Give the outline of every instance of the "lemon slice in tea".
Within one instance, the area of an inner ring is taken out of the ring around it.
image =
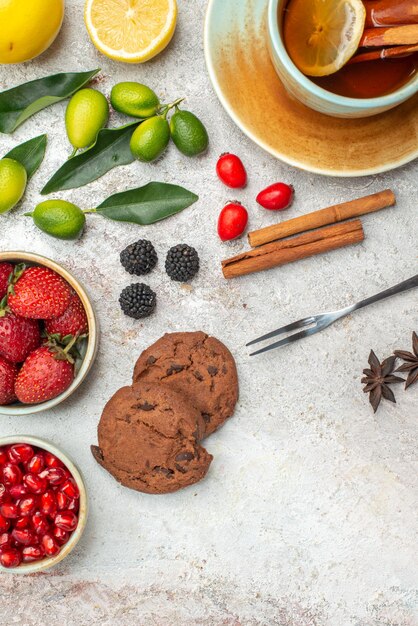
[[[335,73],[344,66],[357,50],[364,30],[366,15],[365,8],[361,0],[290,0],[284,16],[284,32],[287,51],[295,64],[306,76],[325,76]]]
[[[93,43],[103,54],[115,60],[130,63],[142,63],[154,57],[166,47],[174,34],[177,18],[177,5],[176,0],[86,0],[85,11],[85,21],[88,32]]]

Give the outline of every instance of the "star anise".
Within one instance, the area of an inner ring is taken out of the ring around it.
[[[369,399],[375,414],[381,401],[382,397],[396,404],[395,397],[388,384],[403,382],[405,381],[400,377],[393,375],[396,359],[395,355],[386,359],[381,364],[373,350],[371,350],[368,360],[370,368],[362,370],[365,376],[361,381],[365,386],[363,391],[370,394]]]
[[[413,346],[412,348],[413,352],[401,351],[395,351],[395,356],[406,362],[395,371],[400,372],[408,372],[408,377],[406,381],[405,388],[406,389],[418,381],[418,336],[416,332],[413,332],[412,339]]]

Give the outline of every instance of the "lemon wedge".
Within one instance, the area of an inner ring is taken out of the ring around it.
[[[335,73],[344,66],[357,50],[364,30],[366,15],[365,7],[361,0],[291,0],[285,13],[284,28],[285,41],[287,50],[294,63],[306,76],[325,76]]]
[[[162,51],[169,43],[174,33],[177,20],[177,5],[176,0],[87,0],[85,7],[85,21],[88,32],[93,43],[101,52],[112,59],[128,63],[142,63],[152,58]]]

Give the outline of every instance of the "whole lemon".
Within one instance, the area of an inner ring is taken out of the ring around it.
[[[110,98],[112,106],[117,111],[133,117],[142,118],[147,118],[155,115],[160,104],[159,98],[154,91],[145,85],[135,82],[122,82],[115,85],[112,89]]]
[[[153,162],[161,156],[167,148],[170,138],[170,129],[169,124],[165,118],[161,116],[155,116],[144,121],[137,127],[132,136],[130,142],[130,148],[133,155],[139,160],[145,162]]]
[[[4,158],[0,160],[0,214],[4,213],[12,209],[19,201],[22,197],[26,188],[27,178],[27,172],[23,165],[19,162],[9,158]]]
[[[90,88],[86,88],[80,90],[73,95],[67,106],[65,117],[66,129],[69,140],[73,147],[77,149],[87,148],[95,142],[99,130],[104,127],[107,122],[109,114],[109,106],[106,97],[100,92]]]
[[[64,15],[64,0],[0,0],[0,63],[8,64],[25,62],[43,53],[54,41],[60,30]]]

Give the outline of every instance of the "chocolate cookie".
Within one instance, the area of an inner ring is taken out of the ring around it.
[[[141,354],[135,366],[133,382],[161,383],[189,397],[192,403],[198,407],[205,422],[205,435],[209,435],[217,429],[233,414],[238,398],[238,378],[234,358],[224,344],[202,332],[184,332],[165,335]]]
[[[104,408],[98,428],[98,446],[91,447],[94,458],[123,485],[142,492],[156,494],[170,493],[195,483],[202,479],[207,473],[212,457],[199,443],[203,425],[199,411],[185,400],[181,395],[165,386],[146,383],[123,388],[116,392]]]

